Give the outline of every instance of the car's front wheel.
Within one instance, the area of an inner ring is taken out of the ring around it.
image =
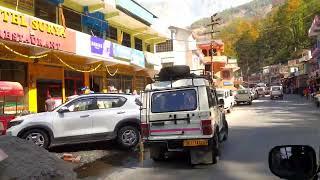
[[[31,142],[37,145],[46,149],[49,147],[50,143],[49,138],[47,134],[47,133],[42,130],[38,129],[32,129],[22,134],[21,138]]]
[[[129,149],[135,147],[138,143],[140,138],[139,136],[139,132],[137,128],[133,126],[125,126],[121,128],[120,129],[118,132],[117,140],[120,146],[125,149]]]

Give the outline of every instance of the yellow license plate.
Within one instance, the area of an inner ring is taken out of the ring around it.
[[[183,146],[208,146],[208,140],[184,140],[183,142]]]

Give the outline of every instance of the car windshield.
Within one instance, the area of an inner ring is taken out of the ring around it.
[[[224,97],[224,92],[222,91],[217,91],[217,96],[220,97]]]
[[[238,90],[238,92],[237,90],[238,94],[248,94],[248,90]]]
[[[173,91],[159,92],[153,93],[152,98],[152,107],[151,109],[152,113],[174,112],[177,111],[191,111],[196,109],[197,107],[197,101],[196,90],[192,89],[187,89],[189,90],[181,90]]]
[[[280,91],[282,89],[279,87],[272,87],[272,91]]]

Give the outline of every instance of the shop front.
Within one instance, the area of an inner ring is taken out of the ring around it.
[[[56,105],[62,104],[64,93],[64,65],[56,58],[58,52],[69,53],[75,53],[75,31],[63,27],[59,25],[30,16],[4,7],[0,7],[0,62],[0,80],[19,82],[23,87],[25,94],[24,98],[26,103],[26,109],[32,112],[40,112],[45,111],[45,100],[50,94],[56,101]]]

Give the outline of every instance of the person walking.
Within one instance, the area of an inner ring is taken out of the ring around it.
[[[49,96],[48,94],[47,100],[45,102],[45,109],[47,112],[51,112],[55,107],[55,101],[50,94]]]

